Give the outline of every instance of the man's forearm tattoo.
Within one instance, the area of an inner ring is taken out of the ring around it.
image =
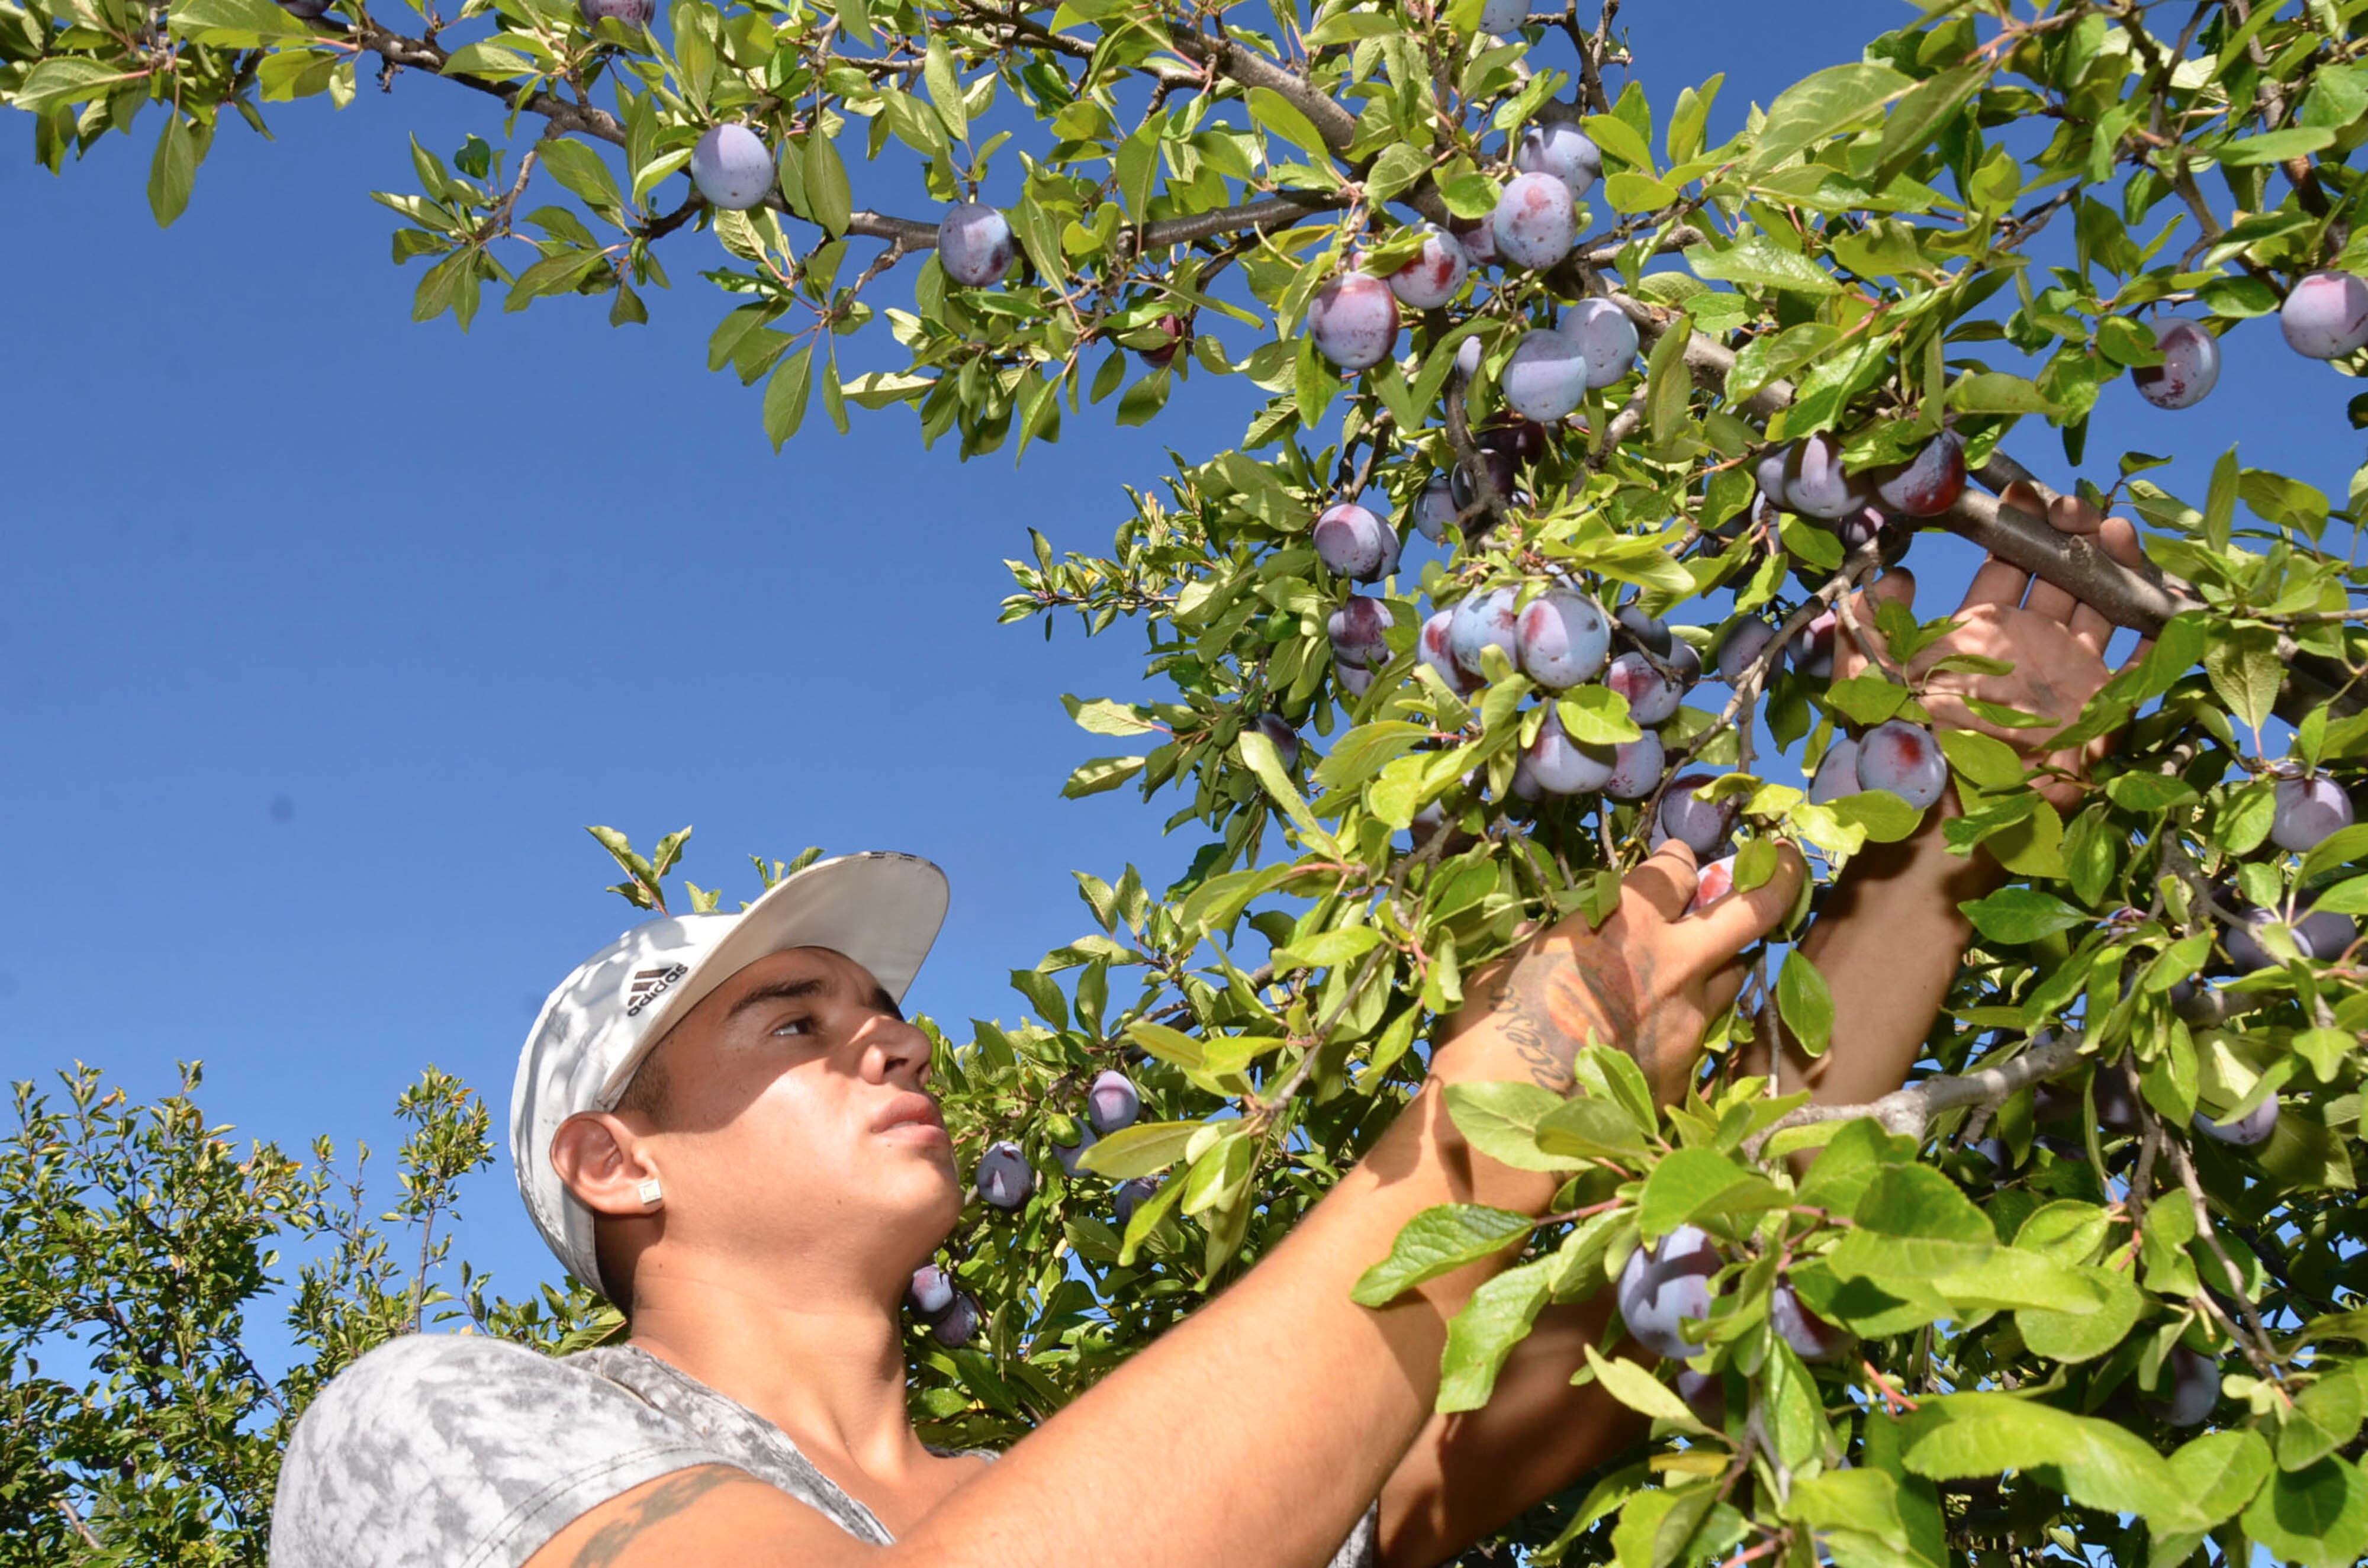
[[[1645,981],[1650,959],[1640,955],[1632,962],[1583,946],[1549,948],[1525,956],[1516,962],[1492,1008],[1496,1020],[1540,1086],[1566,1096],[1576,1085],[1574,1066],[1577,1051],[1592,1041],[1632,1051],[1649,1074],[1651,1065],[1636,998]]]
[[[656,1483],[617,1517],[602,1525],[576,1551],[571,1568],[611,1568],[643,1531],[687,1510],[700,1499],[723,1487],[754,1480],[747,1472],[723,1465],[704,1465],[671,1474]]]

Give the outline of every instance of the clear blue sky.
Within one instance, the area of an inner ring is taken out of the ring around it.
[[[865,415],[840,438],[819,413],[779,458],[760,434],[755,392],[703,370],[706,336],[728,303],[696,277],[718,254],[708,235],[678,236],[648,327],[610,331],[591,301],[546,301],[516,317],[488,307],[471,335],[408,320],[418,268],[394,269],[373,188],[411,189],[406,131],[444,153],[499,124],[484,101],[434,81],[407,79],[335,115],[324,99],[272,107],[276,145],[227,123],[179,225],[159,233],[142,198],[154,119],[54,179],[28,162],[29,126],[12,116],[0,186],[18,271],[7,324],[8,595],[0,604],[0,812],[17,846],[19,888],[0,917],[0,1070],[16,1079],[88,1060],[143,1096],[167,1088],[176,1059],[203,1058],[215,1117],[295,1147],[318,1131],[391,1146],[391,1101],[427,1062],[461,1074],[502,1110],[519,1040],[544,990],[629,921],[585,823],[613,823],[641,840],[695,823],[688,874],[747,895],[746,851],[904,847],[944,863],[956,889],[950,926],[912,1000],[947,1021],[1019,1012],[1003,975],[1087,928],[1069,870],[1173,872],[1183,849],[1156,836],[1170,801],[1058,798],[1069,768],[1117,745],[1073,728],[1057,698],[1133,689],[1141,639],[994,624],[1030,525],[1066,548],[1100,549],[1125,511],[1121,483],[1156,484],[1170,445],[1195,460],[1235,443],[1255,390],[1200,376],[1151,429],[1118,430],[1099,409],[1015,472],[1008,456],[961,465],[951,440],[925,455],[909,414]],[[2199,414],[2162,415],[2116,389],[2089,441],[2098,479],[2124,447],[2191,453],[2169,483],[2195,495],[2220,444],[2341,494],[2361,442],[2342,418],[2351,382],[2287,353],[2266,321],[2229,338],[2222,388]],[[1656,105],[1716,68],[1730,73],[1713,131],[1913,11],[1888,0],[1816,6],[1693,3],[1632,6],[1634,40]],[[461,1248],[518,1290],[552,1270],[498,1168],[479,1180]],[[1961,549],[1920,549],[1929,615],[1965,568]],[[2052,432],[2034,428],[2012,447],[2047,476],[2068,483]]]

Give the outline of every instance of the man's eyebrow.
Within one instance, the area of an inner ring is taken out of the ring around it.
[[[905,1021],[898,1003],[882,987],[876,987],[871,1003],[874,1009],[900,1021]]]
[[[805,999],[828,994],[835,987],[827,977],[817,977],[781,981],[753,990],[734,1003],[727,1015],[727,1021],[751,1008],[768,1002]]]

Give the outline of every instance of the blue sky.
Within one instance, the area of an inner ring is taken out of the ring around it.
[[[1087,928],[1069,870],[1173,872],[1186,846],[1158,840],[1170,801],[1059,799],[1069,768],[1113,746],[1070,725],[1058,697],[1132,690],[1141,639],[994,624],[1030,525],[1064,548],[1100,549],[1125,511],[1122,483],[1156,484],[1169,446],[1195,460],[1234,444],[1256,391],[1197,376],[1150,429],[1119,430],[1097,409],[1015,472],[1008,456],[961,465],[950,440],[926,455],[908,413],[863,414],[843,438],[820,415],[777,458],[760,433],[757,392],[703,369],[706,336],[728,303],[696,277],[721,257],[709,235],[677,236],[650,326],[613,332],[588,301],[483,312],[471,335],[408,319],[418,271],[388,265],[389,214],[367,192],[412,187],[405,131],[444,153],[499,124],[483,99],[409,78],[337,115],[321,99],[273,108],[276,145],[227,125],[178,226],[158,232],[142,198],[154,120],[54,179],[30,163],[20,120],[0,176],[18,268],[0,414],[10,432],[9,594],[0,604],[0,800],[25,879],[0,919],[0,1069],[14,1079],[90,1061],[142,1096],[168,1088],[176,1059],[206,1061],[208,1109],[245,1132],[298,1145],[318,1131],[392,1146],[391,1102],[427,1062],[460,1074],[502,1108],[519,1040],[544,990],[629,921],[586,823],[615,824],[640,841],[695,823],[686,872],[736,897],[754,891],[746,853],[895,846],[939,859],[954,879],[952,917],[912,1001],[949,1021],[1019,1012],[1003,975]],[[2342,495],[2360,442],[2342,416],[2351,382],[2287,353],[2265,321],[2227,339],[2222,388],[2202,414],[2162,415],[2119,388],[2089,439],[2094,478],[2126,447],[2187,454],[2168,483],[2194,495],[2222,444]],[[1814,7],[1698,3],[1635,6],[1633,38],[1656,104],[1717,68],[1730,73],[1713,131],[1911,10],[1885,0]],[[460,1248],[518,1289],[552,1270],[498,1168],[480,1180]],[[1918,553],[1930,615],[1968,563],[1939,540]],[[2052,432],[2012,443],[2026,462],[2068,483]]]

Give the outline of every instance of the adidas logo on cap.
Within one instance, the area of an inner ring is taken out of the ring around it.
[[[634,972],[627,989],[627,999],[624,1010],[628,1017],[635,1017],[689,972],[688,966],[678,962],[671,965],[643,969]]]

